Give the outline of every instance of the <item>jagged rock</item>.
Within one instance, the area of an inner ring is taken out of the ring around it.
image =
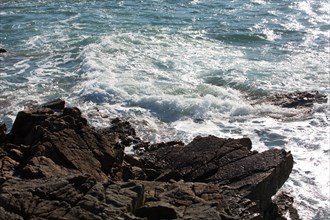
[[[181,181],[172,183],[156,182],[139,181],[137,182],[145,187],[145,205],[142,207],[136,210],[136,215],[140,217],[146,217],[150,220],[163,219],[238,219],[232,215],[224,198],[221,194],[222,190],[218,185],[213,184],[185,182]]]
[[[49,108],[53,110],[63,110],[65,106],[65,101],[61,99],[57,99],[43,104],[40,106],[43,108]]]
[[[185,181],[205,181],[217,172],[219,168],[231,162],[255,153],[250,151],[252,145],[250,139],[223,139],[212,136],[195,138],[192,142],[185,146],[179,142],[172,142],[152,145],[146,153],[140,155],[141,160],[144,164],[145,168],[159,169],[163,170],[166,169],[175,170],[179,172]]]
[[[190,144],[174,141],[165,143],[151,144],[142,141],[128,122],[115,118],[107,129],[95,129],[90,127],[78,108],[65,108],[61,99],[56,101],[37,106],[29,111],[19,112],[9,134],[2,128],[0,143],[0,219],[154,219],[275,219],[279,216],[277,206],[270,200],[288,177],[293,165],[292,154],[283,150],[273,149],[260,153],[251,150],[252,146],[251,140],[247,138],[235,139],[225,139],[212,136],[195,138]],[[124,146],[132,146],[137,150],[143,148],[140,155],[124,155]]]
[[[286,219],[285,216],[289,216],[291,220],[299,220],[301,219],[296,208],[293,206],[294,198],[286,193],[282,192],[280,194],[276,195],[274,199],[274,204],[275,202],[277,206],[277,210],[276,210],[279,216],[279,220]]]
[[[13,176],[14,173],[16,168],[19,166],[19,162],[16,161],[9,157],[9,156],[2,154],[0,161],[0,173],[1,177],[9,177]]]
[[[116,176],[112,172],[113,166],[121,166],[123,159],[123,148],[116,144],[112,137],[101,135],[87,125],[87,120],[82,117],[79,109],[75,108],[64,108],[62,114],[55,114],[51,109],[47,108],[41,109],[40,108],[27,112],[19,112],[13,126],[12,130],[7,136],[7,141],[16,145],[24,145],[29,147],[29,151],[25,155],[24,160],[20,161],[20,166],[14,171],[25,178],[38,178],[48,176],[59,176],[70,173],[85,173],[91,175],[99,181],[103,181],[108,179],[110,175]],[[15,159],[19,156],[19,152],[16,152]]]
[[[140,185],[133,183],[119,183],[109,182],[101,183],[85,175],[70,175],[72,176],[53,177],[25,180],[18,178],[13,178],[9,179],[2,184],[0,188],[0,219],[138,219],[140,218],[130,217],[130,213],[132,213],[143,204],[144,196],[144,188]]]
[[[297,92],[285,94],[276,94],[276,95],[264,98],[258,101],[257,102],[256,104],[264,103],[268,103],[279,106],[287,108],[307,108],[312,107],[314,103],[325,103],[327,102],[327,98],[326,96],[321,94],[317,91],[313,91],[309,92]]]
[[[293,165],[293,159],[291,154],[279,149],[273,149],[260,153],[251,150],[251,142],[248,138],[236,139],[224,139],[211,136],[206,137],[197,137],[189,144],[185,146],[175,143],[165,144],[151,148],[140,157],[144,163],[144,167],[159,170],[169,170],[173,178],[156,179],[166,181],[170,179],[183,179],[184,181],[209,182],[216,183],[220,185],[224,185],[230,189],[235,189],[235,193],[239,192],[242,198],[249,198],[257,204],[260,213],[264,215],[272,204],[271,198],[283,184],[290,175]]]

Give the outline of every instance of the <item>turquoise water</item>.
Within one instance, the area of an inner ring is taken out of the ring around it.
[[[330,3],[326,0],[262,1],[177,0],[79,1],[22,1],[0,0],[0,47],[7,49],[8,53],[0,56],[0,120],[10,127],[17,112],[32,103],[47,101],[56,98],[63,98],[71,105],[79,105],[94,126],[107,126],[111,117],[119,116],[130,121],[143,139],[154,142],[176,139],[188,142],[195,136],[212,134],[223,137],[241,137],[245,134],[251,138],[256,151],[276,147],[292,151],[295,159],[294,169],[290,178],[283,188],[297,198],[295,204],[304,219],[327,219],[329,215],[330,178],[329,123],[329,104],[316,104],[309,113],[281,108],[265,104],[253,105],[253,100],[271,94],[287,92],[317,90],[326,95],[330,95],[329,60]]]

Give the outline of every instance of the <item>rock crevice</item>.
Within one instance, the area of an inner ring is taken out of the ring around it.
[[[176,141],[154,144],[143,142],[129,123],[116,118],[106,129],[96,129],[90,126],[78,108],[66,108],[64,100],[56,100],[25,111],[19,112],[11,130],[8,134],[4,126],[0,125],[0,219],[162,219],[284,219],[271,198],[289,177],[293,164],[292,154],[278,148],[259,153],[251,150],[252,144],[249,138],[233,139],[220,138],[213,136],[197,137],[187,145]],[[124,155],[124,148],[133,145],[139,154],[134,155]]]

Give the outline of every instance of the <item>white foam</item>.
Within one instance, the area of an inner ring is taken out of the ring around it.
[[[329,108],[329,103],[315,105],[311,112],[304,112],[294,109],[286,109],[266,104],[252,105],[241,96],[255,89],[270,92],[284,92],[317,90],[329,95],[329,55],[330,47],[317,48],[319,39],[326,39],[328,29],[320,26],[329,23],[328,3],[323,2],[319,7],[315,7],[314,1],[302,1],[298,3],[291,3],[292,13],[286,14],[269,6],[271,18],[261,20],[249,29],[251,33],[263,38],[259,47],[237,46],[210,39],[213,30],[206,28],[195,28],[200,21],[198,15],[192,18],[193,24],[177,29],[148,25],[134,32],[119,28],[94,36],[74,33],[78,30],[86,30],[85,24],[79,23],[80,13],[76,14],[55,24],[23,42],[25,51],[23,56],[1,70],[1,97],[8,97],[12,107],[0,110],[7,113],[15,106],[22,106],[24,99],[42,102],[51,97],[59,95],[67,100],[70,106],[79,106],[92,125],[100,127],[107,127],[114,116],[129,120],[135,128],[138,135],[144,140],[154,142],[177,140],[182,140],[187,143],[198,135],[212,135],[237,138],[246,136],[252,139],[253,148],[260,151],[275,147],[291,150],[295,160],[294,171],[285,186],[296,197],[299,210],[306,219],[312,219],[317,215],[318,209],[329,210],[329,163]],[[246,11],[270,5],[269,1],[256,0],[244,3],[242,7]],[[296,42],[290,39],[285,44],[281,42],[303,28],[302,41]],[[24,83],[6,82],[4,78],[9,77],[11,73]],[[112,20],[110,12],[100,10],[99,18]],[[10,124],[16,112],[9,112],[9,118],[1,116],[2,120]],[[76,67],[67,69],[63,66],[69,62],[77,63]],[[230,13],[239,13],[240,7],[236,7]],[[205,1],[191,1],[190,4],[201,4]],[[81,41],[88,45],[81,50]],[[288,54],[278,56],[272,52]],[[74,34],[74,40],[68,34]],[[221,12],[214,11],[214,16]],[[130,154],[132,149],[125,149]],[[307,15],[301,18],[298,14]],[[36,63],[34,57],[39,57]]]

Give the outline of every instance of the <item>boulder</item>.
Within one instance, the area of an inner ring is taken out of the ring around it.
[[[24,178],[39,178],[49,176],[61,176],[64,174],[74,174],[78,173],[89,174],[99,181],[105,181],[112,175],[114,178],[116,174],[112,172],[115,166],[121,166],[123,158],[123,147],[118,145],[114,136],[109,136],[101,135],[88,125],[86,119],[82,117],[79,109],[75,108],[64,108],[62,114],[57,114],[49,108],[38,109],[34,110],[19,112],[10,133],[6,136],[6,141],[11,143],[16,146],[22,145],[30,148],[24,155],[23,160],[19,161],[20,165],[15,171],[16,173]]]
[[[290,219],[295,220],[299,220],[301,219],[296,208],[294,206],[294,199],[292,196],[285,192],[282,192],[280,193],[274,197],[274,203],[276,203],[277,210],[275,211],[280,215],[279,220],[286,219],[285,216],[289,216]]]
[[[61,99],[55,99],[55,100],[48,102],[45,103],[40,105],[41,108],[49,108],[53,110],[63,110],[65,106],[65,101]]]

